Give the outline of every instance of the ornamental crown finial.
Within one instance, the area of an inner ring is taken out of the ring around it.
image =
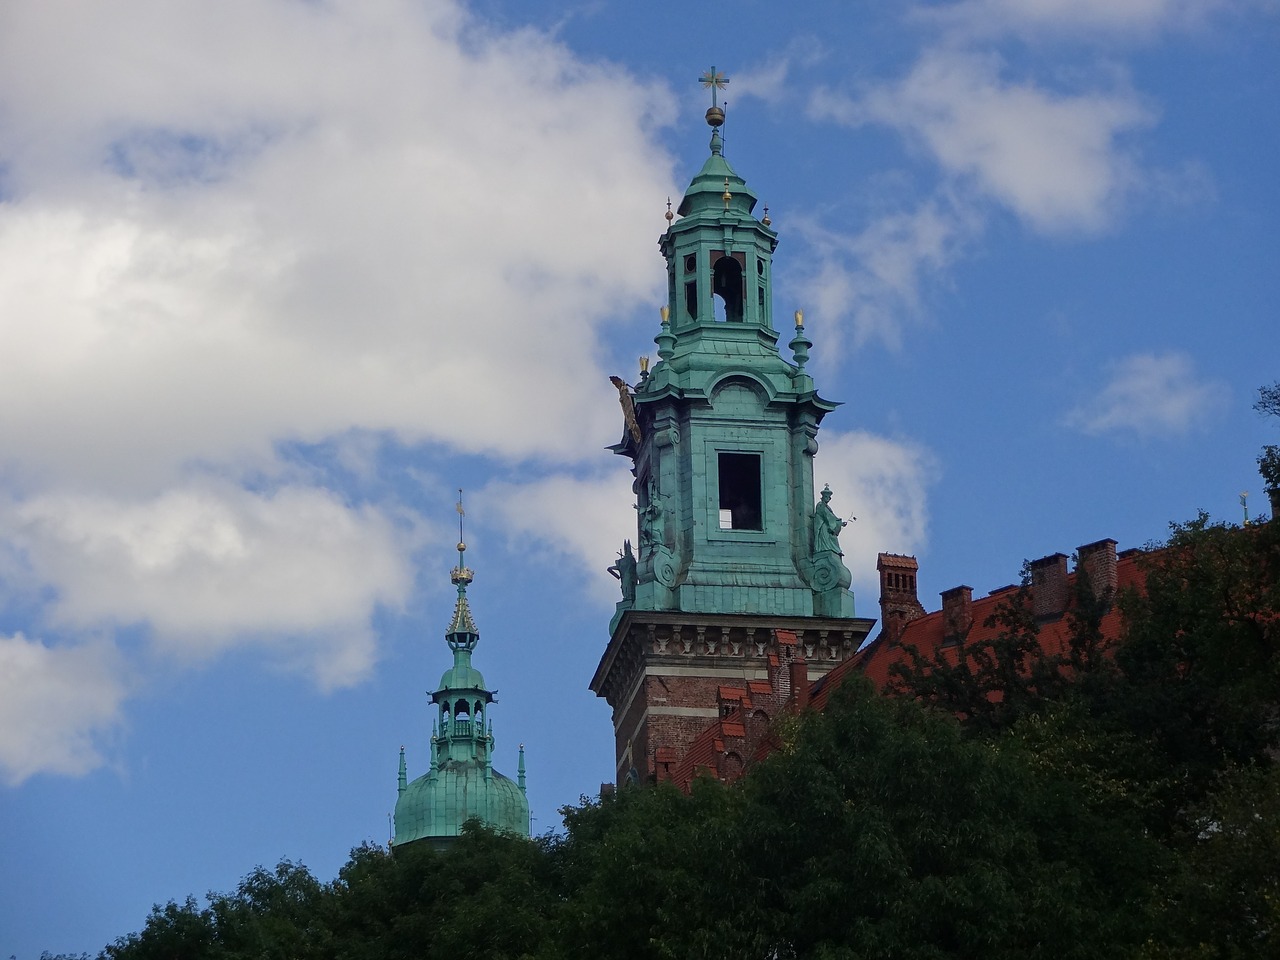
[[[725,117],[724,110],[718,105],[717,92],[724,89],[729,84],[729,79],[713,67],[699,78],[699,82],[706,88],[710,88],[712,96],[712,105],[705,114],[706,121],[711,127],[716,128],[724,124]]]

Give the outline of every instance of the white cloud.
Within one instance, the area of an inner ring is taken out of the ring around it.
[[[1239,3],[1234,0],[965,0],[954,4],[918,9],[917,15],[955,31],[985,36],[1007,34],[1035,35],[1040,34],[1059,36],[1064,32],[1117,36],[1129,38],[1168,28],[1183,28],[1196,25],[1215,12]]]
[[[1154,121],[1150,110],[1131,92],[1058,93],[1030,82],[1014,82],[1002,78],[999,58],[948,48],[928,50],[900,83],[869,88],[857,101],[827,92],[813,98],[810,113],[849,124],[876,122],[896,128],[924,147],[945,172],[961,183],[1006,206],[1035,229],[1047,233],[1097,231],[1110,225],[1126,196],[1141,186],[1136,162],[1122,142],[1125,135]]]
[[[825,431],[819,436],[820,448],[814,463],[815,487],[829,484],[833,490],[832,507],[842,518],[858,517],[845,528],[840,538],[846,564],[853,574],[855,592],[860,598],[859,615],[867,615],[867,604],[878,597],[879,582],[875,564],[879,551],[914,554],[923,550],[927,542],[927,491],[938,475],[937,463],[928,451],[912,442],[894,440],[862,431],[839,433]]]
[[[809,272],[803,273],[796,286],[804,291],[806,316],[812,316],[824,332],[822,349],[814,354],[818,368],[829,368],[831,359],[876,340],[894,349],[901,345],[903,327],[920,314],[922,290],[950,266],[982,226],[976,213],[951,199],[931,198],[908,210],[877,216],[862,232],[852,236],[833,231],[812,220],[796,219],[792,230],[813,251]],[[851,326],[851,338],[843,334],[846,319]]]
[[[518,543],[534,557],[541,556],[554,564],[569,564],[576,568],[577,582],[587,595],[608,608],[621,598],[618,583],[605,572],[626,539],[636,540],[635,494],[631,490],[632,478],[620,460],[614,471],[602,476],[583,478],[559,474],[528,483],[494,482],[479,492],[476,499],[484,515],[498,517],[510,542]]]
[[[450,3],[350,0],[328,4],[132,2],[68,13],[62,4],[15,3],[0,34],[0,156],[10,194],[0,213],[0,464],[30,485],[89,476],[123,491],[172,479],[190,460],[241,463],[265,457],[279,438],[319,439],[356,427],[507,457],[591,457],[606,422],[587,394],[600,372],[597,326],[661,290],[651,242],[672,184],[669,159],[650,144],[647,129],[669,109],[667,97],[613,67],[584,65],[540,34],[488,34]],[[538,396],[539,416],[517,423],[514,396]]]
[[[49,622],[59,627],[87,631],[138,624],[147,625],[156,651],[186,663],[198,663],[233,647],[252,645],[312,676],[325,690],[363,680],[373,665],[376,649],[370,621],[378,605],[400,606],[413,585],[409,555],[413,540],[372,507],[351,508],[327,491],[292,487],[261,495],[226,484],[187,485],[147,500],[122,500],[90,495],[46,493],[15,505],[6,525],[36,576],[56,589]]]
[[[412,587],[410,556],[417,535],[375,507],[353,507],[325,488],[333,478],[281,465],[280,447],[333,446],[338,469],[367,470],[372,443],[432,444],[502,460],[594,458],[616,425],[616,413],[596,402],[606,352],[598,330],[661,292],[663,275],[652,246],[672,184],[671,161],[650,135],[672,110],[672,97],[612,64],[586,64],[543,33],[492,31],[453,0],[335,0],[326,4],[136,0],[83,7],[58,0],[7,3],[0,39],[0,560],[8,572],[3,599],[71,639],[138,627],[158,654],[192,666],[234,648],[251,648],[329,688],[360,681],[377,658],[371,618],[379,607],[402,605]],[[272,492],[243,490],[245,477],[269,478]],[[44,665],[81,647],[38,653]],[[67,756],[94,757],[86,738]],[[140,649],[121,647],[135,669]]]
[[[781,100],[786,90],[786,84],[791,68],[791,57],[784,55],[774,57],[752,68],[735,72],[730,80],[730,86],[724,95],[727,100],[731,93],[734,100],[753,97],[769,102],[777,102]]]
[[[1191,358],[1179,353],[1133,355],[1112,364],[1110,379],[1096,395],[1084,401],[1067,415],[1066,424],[1088,434],[1128,435],[1142,437],[1183,435],[1205,425],[1218,415],[1226,403],[1228,391],[1224,384],[1197,378]]]
[[[119,655],[109,645],[97,643],[71,647],[50,647],[20,634],[0,637],[0,777],[13,786],[40,772],[73,775],[84,774],[104,764],[102,741],[119,725],[121,705],[126,692]]]

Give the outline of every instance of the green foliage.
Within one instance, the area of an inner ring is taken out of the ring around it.
[[[1257,459],[1259,471],[1268,491],[1280,490],[1280,446],[1274,445],[1265,445]]]
[[[668,783],[645,789],[627,788],[608,798],[564,811],[567,833],[555,851],[567,900],[561,923],[563,956],[593,958],[624,953],[629,957],[656,958],[768,956],[773,917],[761,897],[761,881],[745,871],[741,794],[709,779],[700,779],[686,797]]]
[[[1264,385],[1259,388],[1259,399],[1255,402],[1254,407],[1258,412],[1268,415],[1280,417],[1280,380],[1270,385]]]
[[[1257,459],[1260,474],[1268,491],[1280,491],[1280,445],[1265,445]],[[1259,398],[1254,405],[1255,410],[1265,415],[1280,417],[1280,381],[1268,386],[1259,387]]]
[[[789,732],[784,746],[743,783],[750,802],[750,854],[787,919],[787,936],[793,956],[1010,957],[1086,957],[1102,955],[1126,943],[1138,943],[1148,929],[1143,901],[1157,853],[1126,820],[1109,822],[1084,791],[1051,770],[1038,769],[1029,754],[1012,743],[1000,746],[964,737],[956,720],[907,700],[886,700],[859,681],[844,684],[825,713],[802,717]],[[1122,874],[1110,866],[1113,832],[1140,837],[1130,850],[1138,868]]]
[[[1280,703],[1280,522],[1240,528],[1225,524],[1211,524],[1203,514],[1194,522],[1174,526],[1166,548],[1150,554],[1145,562],[1146,591],[1123,598],[1127,629],[1114,658],[1122,674],[1107,706],[1112,724],[1149,744],[1154,762],[1175,788],[1167,799],[1172,815],[1202,799],[1223,775],[1237,768],[1268,762],[1278,744],[1277,707]]]

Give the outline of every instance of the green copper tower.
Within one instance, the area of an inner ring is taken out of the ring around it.
[[[496,697],[486,687],[482,674],[472,665],[472,654],[480,638],[465,591],[475,575],[464,563],[466,546],[462,538],[462,500],[458,502],[459,518],[458,564],[451,572],[451,580],[458,590],[453,616],[445,640],[453,656],[453,666],[442,675],[438,688],[430,695],[436,714],[432,725],[430,770],[422,776],[408,783],[404,749],[400,753],[398,796],[395,808],[393,848],[422,841],[440,849],[460,834],[463,823],[476,817],[495,829],[529,836],[529,809],[525,791],[524,752],[520,746],[518,783],[493,770],[492,759],[495,743],[489,710]]]
[[[855,618],[851,581],[837,537],[845,523],[833,513],[829,488],[815,504],[814,469],[819,424],[838,404],[821,398],[806,367],[811,345],[797,310],[788,360],[779,352],[772,300],[773,255],[779,241],[768,215],[756,219],[757,196],[725,158],[720,127],[725,119],[714,93],[729,82],[713,69],[701,79],[712,91],[710,152],[658,241],[667,272],[667,300],[656,342],[658,361],[650,371],[644,360],[635,386],[613,377],[623,409],[624,435],[610,450],[631,460],[638,519],[635,551],[628,540],[610,571],[621,581],[622,595],[610,628],[611,641],[590,686],[613,705],[620,778],[660,775],[659,748],[675,751],[717,714],[716,689],[765,679],[773,629],[798,633],[812,673],[822,674],[855,650],[873,622]]]

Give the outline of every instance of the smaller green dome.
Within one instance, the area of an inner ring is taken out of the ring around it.
[[[730,193],[732,210],[736,216],[745,216],[750,214],[758,198],[723,156],[721,139],[718,131],[713,131],[711,143],[711,154],[684,194],[677,212],[686,217],[701,213],[717,217],[727,209],[723,197],[726,190]]]
[[[527,798],[516,782],[476,760],[447,760],[427,774],[412,781],[399,796],[395,809],[395,844],[399,845],[423,839],[457,837],[467,819],[478,818],[494,829],[529,836],[529,811]]]
[[[486,688],[482,674],[469,663],[460,665],[456,664],[442,675],[439,685],[439,691],[477,690],[482,691]]]

